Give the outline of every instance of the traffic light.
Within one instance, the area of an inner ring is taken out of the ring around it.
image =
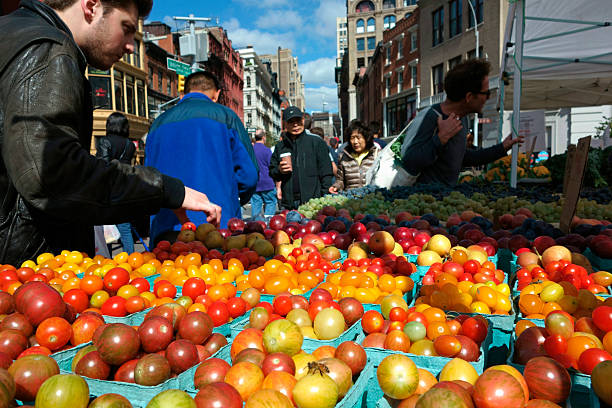
[[[178,75],[178,87],[177,89],[179,94],[181,94],[184,92],[185,82],[185,76],[181,75]]]

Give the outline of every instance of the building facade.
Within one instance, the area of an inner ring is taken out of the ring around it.
[[[348,47],[347,26],[347,17],[336,17],[336,28],[337,32],[336,34],[337,50],[336,67],[340,67],[342,62],[342,58],[346,51]]]
[[[378,42],[382,41],[384,31],[395,27],[397,21],[411,14],[416,7],[417,0],[356,0],[347,2],[347,11],[348,63],[346,67],[349,73],[348,100],[339,102],[348,105],[348,120],[357,118],[356,76],[358,76],[361,68],[366,68],[370,63],[376,49]]]
[[[252,47],[248,46],[247,48],[238,50],[241,58],[244,69],[244,85],[243,89],[244,97],[244,122],[249,134],[254,135],[256,129],[262,129],[266,130],[267,134],[277,140],[281,131],[281,103],[276,82],[276,77],[272,72],[270,61],[259,57]]]
[[[289,49],[280,49],[276,54],[265,54],[260,56],[261,59],[265,59],[271,61],[271,67],[273,72],[277,74],[279,89],[284,91],[291,105],[296,106],[302,110],[305,108],[304,85],[302,81],[302,75],[299,71],[298,57],[292,57],[292,51]]]
[[[502,0],[465,0],[419,0],[420,13],[419,22],[420,27],[421,63],[420,77],[421,81],[421,102],[422,108],[444,100],[443,79],[446,72],[458,63],[476,57],[476,42],[475,27],[479,34],[479,57],[484,58],[491,62],[490,85],[492,95],[485,106],[480,121],[479,131],[477,145],[489,145],[497,142],[499,117],[496,106],[501,60],[503,49],[504,33],[509,2]],[[476,17],[476,24],[474,24],[474,13]]]
[[[143,30],[142,21],[139,21],[139,28],[134,41],[135,53],[125,55],[108,70],[98,70],[88,65],[87,73],[92,89],[94,110],[93,115],[93,133],[94,139],[106,135],[106,120],[112,112],[121,112],[127,117],[130,127],[130,136],[137,146],[137,160],[142,160],[144,153],[144,146],[140,139],[147,133],[152,121],[149,117],[147,102],[147,72],[145,71],[144,54],[145,49],[142,32]],[[92,140],[91,153],[95,155],[95,141]]]
[[[171,28],[166,24],[158,22],[154,22],[144,26],[145,52],[145,65],[148,79],[147,84],[148,96],[147,100],[149,113],[153,119],[172,104],[170,102],[178,97],[178,76],[176,72],[167,68],[167,58],[179,60],[172,38]]]

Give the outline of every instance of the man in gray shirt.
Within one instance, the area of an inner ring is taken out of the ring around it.
[[[509,136],[501,143],[485,149],[467,149],[467,138],[469,126],[467,115],[471,113],[481,113],[484,105],[490,96],[489,79],[490,66],[487,60],[469,60],[458,65],[448,72],[444,80],[444,87],[447,97],[441,104],[434,104],[420,124],[416,134],[403,158],[403,166],[412,174],[420,174],[416,183],[439,183],[449,185],[456,185],[462,167],[483,165],[505,156],[508,150],[516,143],[522,142],[523,136],[513,139]]]

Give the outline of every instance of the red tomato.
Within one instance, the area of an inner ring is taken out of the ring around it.
[[[481,344],[487,335],[488,328],[485,320],[473,317],[469,317],[471,318],[466,319],[461,328],[460,334],[464,335],[470,338],[478,344]]]
[[[357,261],[356,261],[353,259],[346,259],[343,263],[343,270],[345,270],[350,267],[353,266],[357,266]],[[380,265],[383,266],[382,259]],[[375,260],[373,260],[372,263],[373,264]]]
[[[121,287],[129,283],[130,277],[128,271],[120,267],[116,267],[109,270],[104,277],[104,287],[109,291],[114,293],[118,291]]]
[[[181,225],[181,231],[184,230],[188,230],[195,231],[196,229],[196,225],[192,222],[187,222]]]
[[[229,313],[232,318],[236,318],[242,316],[246,312],[248,303],[243,299],[239,297],[232,297],[227,301],[227,305]]]
[[[379,312],[375,310],[366,311],[362,317],[361,324],[363,329],[365,333],[369,334],[378,332],[382,331],[384,320],[383,316]]]
[[[117,296],[113,296],[108,299],[101,307],[101,313],[104,315],[119,317],[123,317],[127,315],[126,305],[126,301],[123,297]]]
[[[568,348],[567,341],[563,336],[556,334],[558,335],[551,335],[546,338],[543,345],[546,352],[549,356],[553,356],[558,355],[565,354]]]
[[[147,292],[150,291],[150,285],[148,281],[144,278],[140,277],[141,278],[136,278],[131,281],[130,284],[138,289],[139,293]]]
[[[7,282],[16,282],[20,281],[19,277],[16,272],[17,271],[11,270],[5,270],[1,272],[0,273],[0,284]]]
[[[208,308],[212,303],[213,302],[209,295],[205,294],[199,296],[195,299],[194,303],[199,303],[203,305]]]
[[[579,370],[585,374],[590,375],[596,365],[603,361],[612,360],[612,356],[607,351],[596,348],[592,348],[582,352],[578,360],[578,366]]]
[[[393,323],[394,321],[403,322],[407,320],[408,314],[403,308],[399,307],[394,307],[390,310],[389,314],[389,318]]]
[[[363,266],[367,266],[366,267],[371,265],[371,260],[368,258],[361,258],[363,259],[359,259],[357,264],[359,267]]]
[[[426,328],[428,327],[428,323],[427,319],[423,313],[413,311],[407,314],[406,322],[414,321],[422,323]]]
[[[282,316],[286,316],[292,309],[292,302],[290,296],[284,295],[279,295],[274,298],[273,303],[274,312]]]
[[[177,292],[177,288],[173,285],[170,283],[164,283],[160,285],[159,285],[157,289],[156,290],[156,294],[159,298],[164,297],[168,297],[173,298],[176,296]]]
[[[159,280],[154,283],[153,292],[156,293],[159,286],[165,283],[171,284],[170,281],[169,281],[165,279],[160,279],[162,280]]]
[[[467,260],[463,265],[464,272],[472,274],[472,275],[478,273],[480,269],[480,265],[478,261],[474,260]]]
[[[326,308],[330,307],[329,302],[330,301],[324,300],[316,300],[309,305],[308,309],[308,313],[312,321],[314,322],[316,315],[322,310]]]
[[[259,302],[255,307],[263,307],[268,313],[270,316],[274,311],[272,306],[269,302],[261,301],[263,302]]]
[[[207,312],[210,316],[213,321],[215,327],[218,327],[228,322],[230,316],[228,308],[226,304],[219,301],[217,301],[212,303]]]
[[[313,260],[317,262],[317,263],[321,261],[321,256],[319,252],[318,251],[316,252],[312,252],[309,254],[308,255],[308,259],[309,261],[313,261]]]
[[[36,273],[35,272],[32,268],[27,267],[23,267],[21,268],[20,268],[15,271],[19,279],[23,284],[25,282]]]
[[[74,307],[77,313],[83,312],[89,305],[89,299],[87,294],[83,290],[79,289],[71,289],[64,294],[63,298],[64,302],[68,303]]]
[[[291,255],[297,258],[299,256],[303,254],[303,252],[301,248],[294,248],[292,252],[291,251]]]
[[[54,351],[59,349],[68,343],[72,334],[72,327],[66,320],[60,317],[52,317],[44,320],[38,327],[36,331],[36,339],[40,346],[46,347],[50,350]]]
[[[612,307],[603,305],[595,308],[592,313],[592,318],[594,323],[598,328],[607,333],[607,332],[612,331]]]
[[[182,295],[188,296],[193,300],[197,299],[197,297],[206,293],[206,289],[207,285],[203,279],[196,277],[192,277],[187,279],[183,285],[182,291]]]

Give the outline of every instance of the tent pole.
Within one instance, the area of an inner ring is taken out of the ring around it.
[[[512,134],[513,138],[519,137],[520,115],[522,72],[523,46],[525,17],[525,0],[516,0],[515,37],[514,71],[514,77],[512,127]],[[517,187],[517,178],[518,144],[513,144],[512,149],[511,174],[510,180],[512,189]]]

